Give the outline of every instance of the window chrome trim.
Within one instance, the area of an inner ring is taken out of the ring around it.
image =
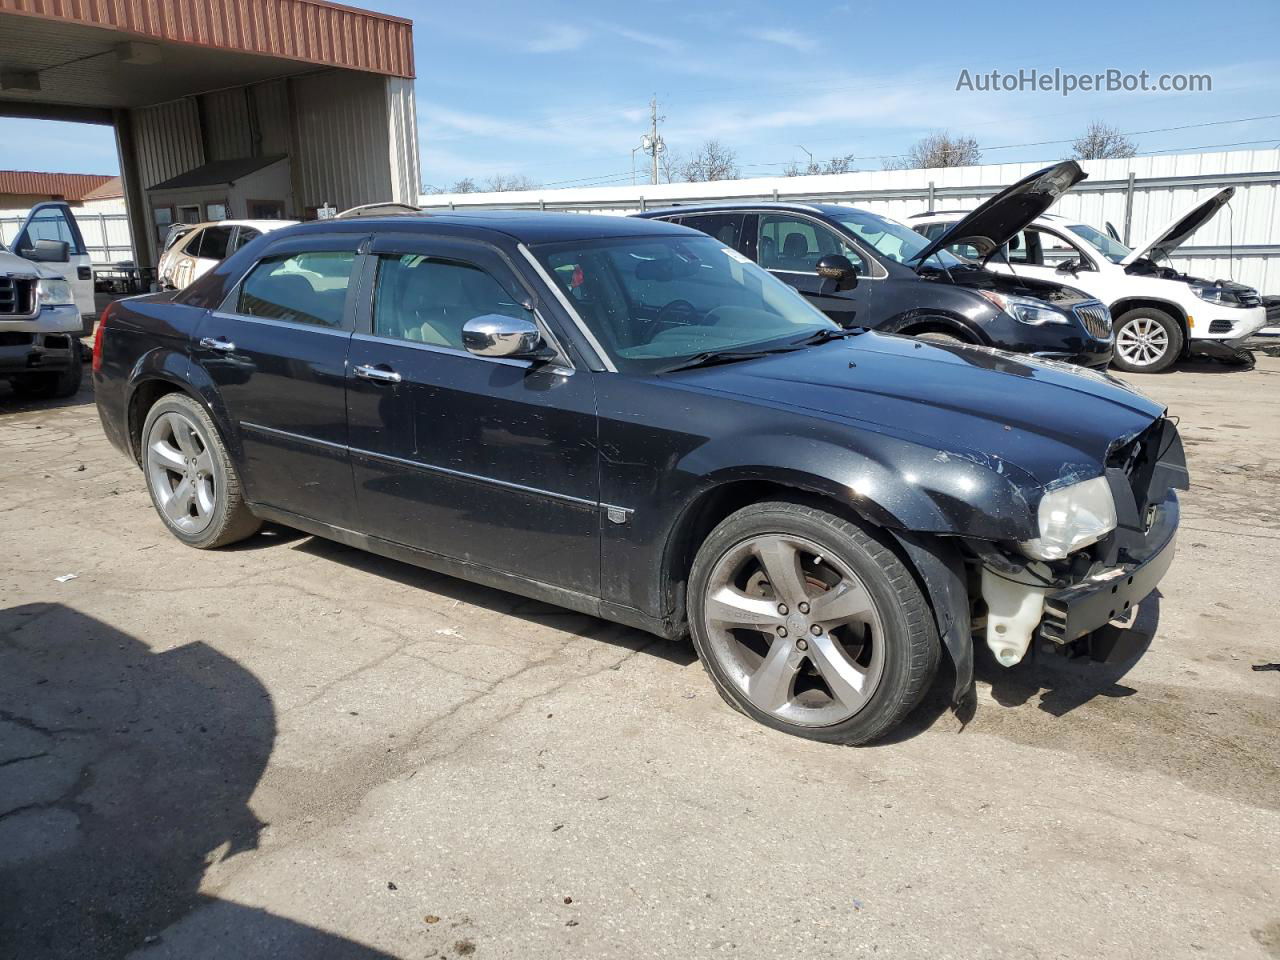
[[[578,330],[591,346],[601,363],[608,372],[617,373],[617,368],[594,334],[589,329],[570,301],[544,267],[524,244],[520,242],[518,249],[565,311]]]
[[[529,369],[535,367],[535,361],[523,358],[497,357],[486,357],[472,353],[464,348],[458,348],[368,333],[357,332],[352,335],[353,339],[365,343],[408,347],[425,352]],[[544,366],[546,370],[562,376],[572,376],[576,371],[565,359],[564,363],[549,363]],[[563,350],[557,350],[563,357]]]
[[[210,311],[211,315],[217,318],[293,329],[319,332],[335,336],[348,337],[353,336],[353,330],[350,326],[330,327],[322,325],[242,314],[219,309]]]

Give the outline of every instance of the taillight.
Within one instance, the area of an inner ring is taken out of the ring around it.
[[[92,360],[91,367],[94,372],[98,372],[101,368],[102,356],[102,348],[105,323],[110,308],[109,304],[103,311],[99,319],[94,338],[92,352]]]

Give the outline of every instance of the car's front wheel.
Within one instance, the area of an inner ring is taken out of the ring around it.
[[[1113,365],[1122,371],[1149,373],[1165,370],[1176,361],[1183,348],[1184,338],[1180,323],[1173,317],[1162,311],[1150,308],[1138,308],[1125,313],[1116,320]]]
[[[808,505],[783,501],[754,504],[727,517],[708,537],[696,555],[688,589],[688,615],[693,639],[702,663],[722,696],[734,707],[766,725],[794,735],[822,741],[855,744],[873,740],[896,726],[921,700],[937,668],[941,648],[930,608],[911,574],[893,551],[855,523]]]
[[[148,490],[159,516],[174,536],[193,547],[204,549],[217,548],[246,538],[258,530],[262,522],[252,514],[243,499],[239,477],[212,420],[198,402],[184,394],[174,393],[162,397],[148,412],[143,429],[142,457]]]

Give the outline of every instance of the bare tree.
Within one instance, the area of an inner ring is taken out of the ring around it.
[[[813,175],[850,173],[855,170],[855,158],[853,154],[847,154],[824,161],[820,161],[810,158],[805,166],[793,163],[784,170],[783,176],[790,177]]]
[[[884,158],[883,165],[886,170],[949,167],[975,165],[981,162],[982,154],[975,137],[962,135],[952,136],[947,130],[929,135],[916,142],[903,157]]]
[[[1099,121],[1089,122],[1086,132],[1073,142],[1073,159],[1084,160],[1133,157],[1136,153],[1137,145],[1116,128]]]
[[[685,162],[679,152],[668,149],[664,149],[659,155],[659,173],[662,181],[668,183],[680,182],[683,177]]]
[[[446,192],[456,194],[461,194],[478,192],[479,189],[474,181],[470,178],[462,178],[454,183]]]
[[[689,182],[702,182],[735,179],[740,176],[736,152],[713,139],[705,142],[689,159],[683,166],[683,179]]]
[[[538,189],[541,184],[524,175],[510,175],[498,174],[488,178],[485,183],[484,189],[489,192],[502,192],[531,190]]]

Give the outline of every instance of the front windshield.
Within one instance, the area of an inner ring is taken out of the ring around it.
[[[1126,246],[1107,234],[1103,233],[1088,225],[1075,225],[1068,227],[1071,231],[1082,238],[1102,254],[1105,258],[1114,263],[1121,263],[1132,251]]]
[[[840,223],[884,256],[899,263],[916,266],[916,256],[929,245],[930,241],[906,225],[865,211],[849,208],[840,210],[835,216]],[[970,265],[968,261],[960,258],[945,250],[941,250],[929,257],[929,263],[940,263],[948,268]]]
[[[649,236],[580,241],[537,246],[532,249],[621,372],[648,373],[670,369],[703,353],[781,346],[823,330],[837,330],[837,326],[793,289],[734,250],[707,236]]]

